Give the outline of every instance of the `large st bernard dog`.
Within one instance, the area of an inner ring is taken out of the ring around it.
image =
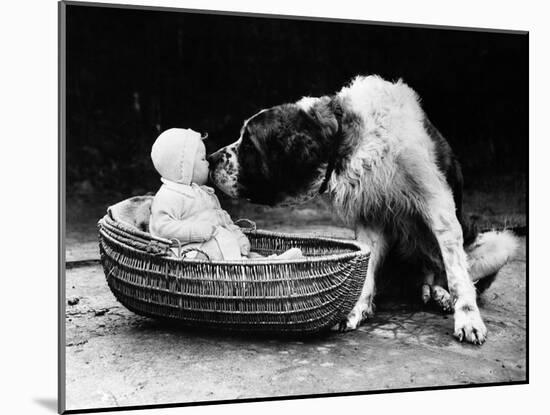
[[[239,140],[209,156],[212,182],[227,195],[269,205],[303,201],[326,192],[336,210],[346,222],[356,230],[356,239],[370,246],[371,254],[365,282],[359,300],[340,327],[344,330],[353,330],[372,312],[376,276],[389,249],[397,250],[402,258],[413,258],[420,264],[425,284],[422,293],[425,300],[431,297],[445,307],[454,307],[454,336],[480,345],[486,339],[487,331],[476,303],[476,282],[488,277],[492,278],[514,252],[516,245],[516,238],[508,232],[493,232],[477,235],[466,225],[462,212],[462,177],[460,167],[447,142],[429,120],[420,105],[418,95],[402,81],[391,83],[377,76],[359,76],[335,95],[317,98],[305,97],[295,103],[281,105],[261,111],[244,122]]]

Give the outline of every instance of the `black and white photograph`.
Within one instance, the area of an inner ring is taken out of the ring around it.
[[[70,2],[59,4],[61,262],[59,303],[59,412],[149,408],[487,386],[528,384],[528,341],[529,31],[409,24],[344,19]]]

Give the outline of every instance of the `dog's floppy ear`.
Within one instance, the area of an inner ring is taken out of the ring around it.
[[[294,131],[288,138],[286,142],[286,154],[291,155],[294,161],[307,164],[316,162],[323,157],[321,149],[323,148],[317,137],[302,131]]]
[[[267,156],[265,152],[263,142],[265,139],[264,135],[260,136],[258,134],[254,134],[250,131],[248,125],[244,128],[248,138],[252,144],[256,151],[260,156],[261,166],[263,173],[268,177],[270,173],[270,170],[267,164]]]

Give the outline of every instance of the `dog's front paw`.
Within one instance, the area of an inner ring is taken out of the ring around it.
[[[487,334],[487,329],[480,316],[477,306],[463,305],[459,307],[455,305],[455,315],[454,313],[455,327],[454,334],[460,342],[461,341],[465,340],[474,344],[481,344],[485,341]]]
[[[339,331],[343,332],[347,331],[351,331],[357,329],[361,323],[363,319],[362,314],[358,313],[352,311],[347,317],[345,321],[344,319],[340,324]]]
[[[357,303],[345,320],[341,321],[338,327],[338,331],[343,332],[347,331],[351,331],[357,329],[363,321],[372,316],[374,312],[374,306],[370,300],[365,302]]]

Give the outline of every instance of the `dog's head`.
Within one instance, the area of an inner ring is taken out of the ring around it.
[[[331,151],[331,139],[338,127],[337,121],[333,113],[329,110],[327,98],[308,101],[308,105],[298,104],[285,104],[261,111],[246,121],[243,126],[238,140],[209,156],[211,179],[215,186],[231,197],[247,199],[255,203],[273,205],[283,203],[295,203],[314,196],[319,190],[323,181]]]

